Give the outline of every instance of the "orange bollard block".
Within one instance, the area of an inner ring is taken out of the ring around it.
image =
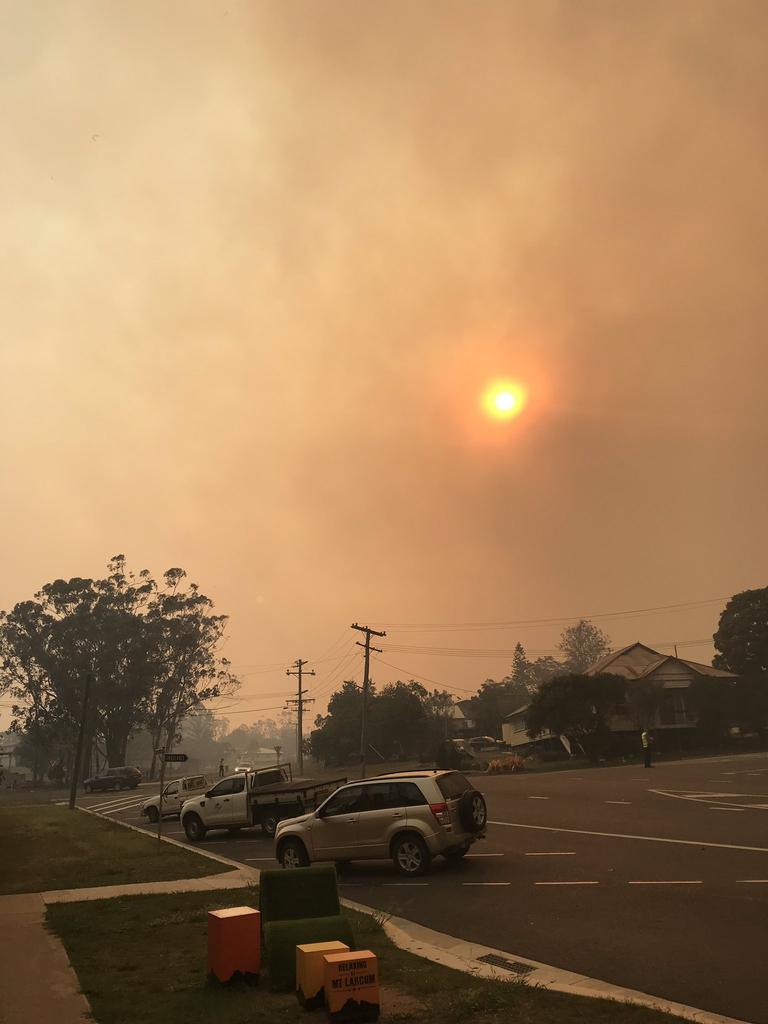
[[[221,982],[226,982],[232,979],[235,974],[239,973],[249,980],[256,980],[260,972],[260,911],[244,906],[211,911],[208,914],[208,970]]]
[[[329,954],[349,952],[349,946],[339,941],[330,941],[326,942],[296,945],[296,994],[301,1005],[309,1011],[324,1005],[324,957]]]

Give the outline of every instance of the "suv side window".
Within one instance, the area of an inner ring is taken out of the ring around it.
[[[243,791],[245,787],[245,778],[243,775],[232,780],[232,786],[231,793],[239,793]]]
[[[401,782],[397,784],[400,794],[400,805],[405,807],[426,805],[428,802],[426,798],[419,788],[418,785],[412,782]]]
[[[383,783],[370,783],[364,787],[364,805],[362,810],[375,811],[400,807],[404,806],[400,793],[398,784],[390,782]]]
[[[180,784],[179,782],[175,782],[168,785],[165,790],[165,795],[168,796],[176,795],[179,791]]]
[[[336,793],[325,806],[323,812],[323,817],[331,817],[351,813],[356,813],[363,809],[363,786],[353,786]]]

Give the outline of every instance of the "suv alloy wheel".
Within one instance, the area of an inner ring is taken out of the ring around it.
[[[431,859],[429,851],[423,840],[416,833],[406,833],[396,838],[392,846],[392,854],[394,862],[401,874],[412,877],[420,876],[426,872],[429,866]]]

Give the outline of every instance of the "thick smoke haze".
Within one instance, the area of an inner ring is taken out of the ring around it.
[[[349,623],[479,622],[574,615],[720,598],[766,581],[767,306],[768,7],[760,0],[625,3],[547,0],[464,2],[70,2],[0,4],[1,215],[0,470],[2,477],[0,608],[30,596],[50,578],[100,574],[112,553],[125,552],[133,568],[182,566],[231,618],[228,654],[244,675],[244,707],[279,704],[258,696],[289,688],[285,674],[258,669],[332,651],[338,657],[318,664],[317,693],[323,695],[355,637],[340,639]],[[616,643],[707,640],[721,605],[602,623]],[[466,691],[507,670],[509,658],[444,658],[403,652],[384,657],[409,672],[376,666],[377,680],[414,673]],[[390,635],[402,643],[550,650],[561,626],[491,632]],[[481,390],[495,377],[516,377],[529,388],[526,410],[509,424],[490,423],[479,411]],[[709,662],[713,648],[704,642],[685,653]]]

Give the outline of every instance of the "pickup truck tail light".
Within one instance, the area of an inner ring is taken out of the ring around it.
[[[437,821],[441,825],[445,825],[450,823],[450,817],[447,803],[444,802],[440,803],[434,803],[430,804],[430,809]]]

